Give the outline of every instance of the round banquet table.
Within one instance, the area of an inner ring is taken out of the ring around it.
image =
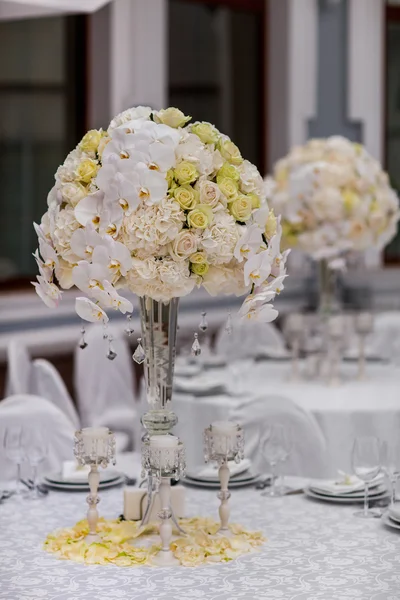
[[[331,505],[315,502],[299,495],[273,499],[264,498],[253,487],[242,490],[233,490],[231,500],[232,512],[231,521],[240,523],[251,529],[261,530],[268,539],[260,551],[225,564],[216,564],[194,568],[180,567],[166,568],[148,567],[126,568],[113,566],[87,565],[61,560],[43,550],[42,545],[48,533],[58,528],[72,525],[85,514],[85,494],[52,492],[44,499],[17,505],[10,499],[0,505],[0,598],[6,600],[89,600],[235,600],[244,599],[271,600],[341,600],[345,599],[380,600],[400,600],[400,532],[389,530],[378,519],[362,520],[353,516],[354,507]],[[192,515],[208,515],[217,518],[218,501],[215,492],[187,489],[187,505]],[[122,512],[122,489],[102,491],[99,508],[103,517],[114,518]]]
[[[367,364],[367,378],[363,381],[356,380],[357,364],[353,362],[344,362],[341,367],[341,384],[331,387],[320,381],[305,378],[291,382],[291,364],[286,361],[261,361],[246,365],[244,384],[249,389],[245,392],[231,394],[232,378],[229,369],[209,369],[192,378],[176,377],[176,390],[173,403],[180,422],[177,431],[186,443],[189,462],[198,464],[202,462],[202,435],[196,435],[191,424],[196,423],[196,430],[201,431],[213,421],[230,418],[237,406],[247,402],[250,412],[252,400],[265,396],[285,396],[313,415],[326,441],[327,453],[326,461],[327,467],[326,477],[335,477],[338,469],[351,473],[351,449],[355,436],[374,435],[391,443],[399,439],[400,431],[400,368],[390,365],[373,362]],[[207,394],[207,384],[210,390]]]

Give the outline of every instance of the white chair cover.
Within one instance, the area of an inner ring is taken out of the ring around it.
[[[392,362],[396,364],[400,364],[400,312],[393,311],[378,314],[375,318],[374,325],[374,331],[369,337],[366,344],[368,355],[373,355]]]
[[[7,375],[5,392],[5,396],[16,394],[27,394],[31,393],[32,375],[32,370],[31,359],[25,345],[16,339],[12,339],[8,345],[7,350]]]
[[[274,324],[270,323],[259,323],[244,321],[234,319],[232,333],[227,333],[225,329],[225,324],[221,327],[217,335],[215,349],[217,354],[228,357],[229,359],[234,360],[245,357],[252,358],[259,356],[279,357],[288,354],[285,345],[285,340],[282,334]]]
[[[118,447],[118,451],[130,449],[133,443],[134,423],[136,418],[134,374],[134,368],[130,351],[127,342],[120,333],[109,328],[113,336],[113,346],[117,354],[116,358],[111,361],[106,357],[107,351],[107,343],[103,338],[103,330],[101,326],[94,325],[88,328],[86,335],[87,347],[83,350],[77,347],[75,353],[75,371],[74,375],[76,395],[82,426],[107,426],[117,433],[122,432],[128,434],[127,442],[128,446],[124,448]]]
[[[279,423],[289,430],[292,442],[292,450],[288,461],[281,470],[291,475],[317,478],[326,476],[327,457],[325,439],[313,415],[303,409],[288,398],[276,396],[265,396],[250,401],[244,402],[230,413],[229,420],[239,423],[244,428],[245,440],[245,450],[246,456],[252,459],[258,468],[266,470],[266,464],[262,454],[261,442],[263,434],[269,425]]]
[[[72,460],[75,427],[63,412],[46,399],[31,395],[13,395],[0,402],[0,480],[16,479],[16,465],[10,461],[6,454],[3,443],[6,428],[12,426],[21,426],[27,430],[34,429],[41,432],[48,442],[48,456],[39,466],[39,472],[60,471],[64,460]],[[27,464],[23,465],[23,472],[28,473]]]
[[[76,429],[80,429],[80,422],[78,414],[71,397],[66,387],[64,382],[56,368],[48,361],[44,359],[37,359],[33,361],[32,368],[33,378],[32,393],[33,393],[51,402],[61,410],[69,419]]]

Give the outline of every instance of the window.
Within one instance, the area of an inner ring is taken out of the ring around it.
[[[47,195],[54,182],[54,173],[69,151],[74,147],[85,129],[84,107],[85,95],[85,17],[55,17],[0,23],[0,38],[3,51],[0,55],[0,204],[3,228],[0,238],[0,280],[2,288],[27,282],[37,270],[31,254],[38,245],[32,222],[39,221],[46,208]]]
[[[265,141],[265,103],[264,99],[265,77],[265,2],[253,0],[169,0],[169,104],[180,108],[195,120],[204,120],[213,123],[239,146],[244,157],[257,165],[261,172],[265,171],[266,162],[264,153]]]

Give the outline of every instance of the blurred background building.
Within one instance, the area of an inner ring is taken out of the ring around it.
[[[368,150],[385,164],[395,188],[400,186],[400,1],[377,0],[0,0],[0,203],[2,230],[0,237],[0,356],[4,357],[6,345],[12,335],[22,335],[34,352],[66,356],[76,342],[78,321],[73,310],[74,292],[65,293],[61,308],[54,313],[41,305],[29,283],[37,271],[31,254],[37,246],[32,222],[40,220],[56,169],[89,127],[106,127],[114,114],[139,103],[158,108],[173,105],[200,120],[208,120],[232,137],[245,155],[265,173],[295,144],[301,144],[310,137],[340,134],[365,144]],[[400,237],[396,238],[383,255],[367,252],[366,261],[375,274],[351,271],[342,279],[347,300],[357,303],[374,297],[376,302],[400,307],[400,275],[396,266],[400,260]],[[291,275],[280,307],[282,312],[291,307],[312,304],[313,282],[307,261],[294,253],[291,264]],[[204,293],[185,299],[188,311],[199,312],[201,306],[224,318],[231,299],[210,299]]]

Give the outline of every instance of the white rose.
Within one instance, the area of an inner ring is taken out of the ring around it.
[[[197,251],[198,237],[192,231],[184,230],[179,233],[175,239],[170,245],[170,251],[171,255],[174,259],[179,261],[183,260],[189,256]]]
[[[110,123],[108,130],[109,133],[118,127],[125,123],[136,120],[145,120],[149,119],[152,109],[146,106],[138,106],[126,110],[116,116]]]
[[[65,202],[73,206],[77,205],[79,201],[87,195],[87,191],[85,187],[79,183],[74,182],[70,182],[65,184],[60,188],[60,192],[64,201]]]
[[[206,180],[200,180],[196,185],[196,189],[198,189],[200,196],[200,204],[206,204],[214,208],[216,207],[221,197],[221,192],[217,184],[213,182]]]
[[[237,168],[240,174],[240,188],[242,192],[247,193],[255,193],[259,195],[263,194],[264,183],[262,178],[257,168],[251,163],[247,160],[244,160]]]
[[[338,221],[344,218],[344,201],[341,192],[336,188],[322,188],[324,189],[317,190],[313,196],[309,204],[310,208],[314,213],[317,219],[323,221]]]

